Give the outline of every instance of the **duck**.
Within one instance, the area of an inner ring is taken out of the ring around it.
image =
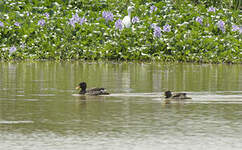
[[[122,21],[122,25],[127,28],[129,28],[130,27],[132,23],[131,22],[131,12],[133,9],[132,5],[131,7],[130,5],[127,9],[128,13],[128,16],[125,16]]]
[[[172,94],[172,92],[168,90],[169,91],[165,91],[164,94],[166,99],[178,99],[176,100],[183,99],[193,99],[191,97],[187,97],[187,94],[185,93],[180,93]]]
[[[107,92],[105,88],[97,88],[87,89],[89,90],[85,89],[88,87],[87,86],[86,82],[80,82],[78,86],[77,85],[76,90],[81,89],[79,93],[79,94],[84,95],[91,95],[95,96],[102,95],[108,95],[111,94]]]

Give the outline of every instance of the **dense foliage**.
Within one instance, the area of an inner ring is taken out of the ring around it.
[[[78,59],[90,59],[127,60],[151,60],[174,61],[205,62],[223,62],[242,63],[241,33],[242,32],[240,11],[221,7],[217,8],[209,3],[206,4],[189,1],[155,0],[135,0],[131,2],[124,0],[119,1],[113,0],[69,0],[59,0],[55,1],[49,0],[40,0],[24,1],[6,0],[0,2],[0,59],[4,60],[19,59],[53,59],[57,60]],[[127,6],[134,6],[132,13],[132,28],[127,28],[122,27],[122,20],[127,14]]]

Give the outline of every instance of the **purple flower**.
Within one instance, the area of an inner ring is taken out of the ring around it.
[[[209,7],[208,10],[208,12],[215,12],[215,8],[213,7]]]
[[[15,46],[12,46],[9,50],[10,55],[11,54],[15,52],[17,50]]]
[[[15,22],[14,25],[19,27],[20,25],[20,23],[19,22]]]
[[[161,28],[157,26],[156,27],[155,25],[153,34],[155,37],[159,37],[157,38],[161,37]]]
[[[79,22],[80,20],[80,18],[78,14],[76,13],[73,17],[72,15],[72,19],[76,22]]]
[[[71,16],[73,17],[69,20],[69,24],[73,26],[74,28],[75,26],[75,24],[81,21],[81,20],[77,13],[74,15]],[[82,21],[83,21],[83,20],[82,19]]]
[[[157,7],[153,5],[150,7],[150,13],[157,11]]]
[[[45,15],[48,20],[49,18],[49,14],[47,13],[43,14]]]
[[[239,31],[241,29],[236,25],[232,25],[232,31]]]
[[[122,21],[123,20],[119,19],[115,22],[115,28],[121,30],[123,29]]]
[[[220,30],[224,33],[225,32],[225,28],[224,25],[225,25],[224,21],[220,20],[221,21],[218,21],[217,25]]]
[[[45,25],[45,21],[46,20],[42,19],[38,21],[38,25],[43,26]]]
[[[111,21],[113,21],[113,16],[112,12],[107,11],[103,11],[102,16],[106,21],[106,22]]]
[[[152,23],[150,27],[153,28],[157,27],[156,26],[156,23]]]
[[[139,22],[139,18],[136,16],[132,18],[132,23],[134,23]]]
[[[102,12],[102,17],[105,19],[107,15],[107,12],[105,11]]]
[[[0,27],[4,27],[4,23],[0,21]]]
[[[239,32],[241,35],[242,31],[242,27],[239,28]]]
[[[27,12],[26,15],[29,16],[29,12]]]
[[[171,30],[171,26],[169,24],[165,24],[167,25],[163,26],[163,31],[166,32],[170,32]]]
[[[79,24],[81,25],[86,22],[86,18],[84,16],[80,19]]]
[[[203,19],[202,18],[198,16],[196,19],[196,22],[200,23],[202,26]]]
[[[69,22],[69,24],[73,26],[74,28],[75,26],[75,24],[76,22],[72,17]]]

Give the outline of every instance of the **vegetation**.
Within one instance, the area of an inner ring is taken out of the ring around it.
[[[56,60],[79,59],[84,59],[95,60],[99,59],[118,60],[149,60],[172,61],[201,62],[211,62],[242,63],[241,37],[242,29],[241,24],[242,22],[239,8],[241,7],[240,1],[220,0],[215,1],[187,0],[182,1],[178,0],[133,0],[133,2],[126,0],[117,1],[115,0],[59,0],[55,1],[49,0],[40,0],[24,1],[6,0],[0,2],[0,59],[4,60],[19,59],[52,59]],[[127,7],[133,5],[134,9],[132,13],[132,28],[124,28],[121,23],[123,18],[127,15]]]

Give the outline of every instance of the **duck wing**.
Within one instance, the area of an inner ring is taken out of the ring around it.
[[[86,94],[91,95],[109,95],[109,94],[106,90],[105,88],[93,88],[88,90],[87,89]]]
[[[172,96],[172,97],[176,99],[191,99],[191,98],[186,96],[186,93],[177,93]]]

